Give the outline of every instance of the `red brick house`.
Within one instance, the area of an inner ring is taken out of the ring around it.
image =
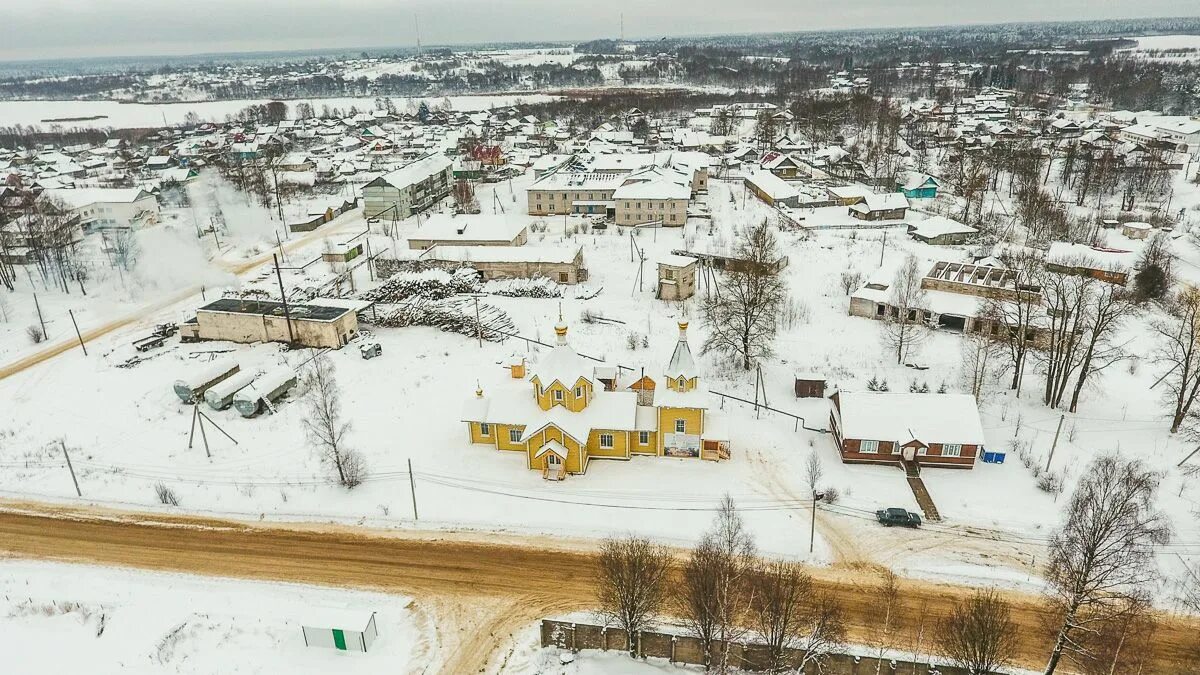
[[[984,437],[974,396],[957,394],[870,392],[838,392],[831,397],[830,428],[844,463],[885,463],[900,464],[904,461],[924,466],[970,469],[983,451]]]

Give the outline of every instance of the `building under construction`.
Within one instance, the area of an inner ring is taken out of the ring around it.
[[[276,301],[236,298],[222,298],[199,308],[194,317],[180,327],[181,339],[186,342],[205,340],[221,340],[239,343],[270,342],[283,342],[307,347],[338,348],[348,343],[358,332],[358,315],[374,304],[366,301],[335,299],[319,299],[303,304],[286,304]]]

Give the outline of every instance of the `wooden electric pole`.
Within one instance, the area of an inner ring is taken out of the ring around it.
[[[75,473],[73,469],[73,465],[69,456],[64,440],[60,439],[60,443],[66,462],[68,468],[72,478],[77,495],[80,497],[82,496],[78,481]]]

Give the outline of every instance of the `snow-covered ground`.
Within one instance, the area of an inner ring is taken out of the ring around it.
[[[182,124],[189,112],[195,112],[201,120],[222,121],[248,106],[266,103],[271,99],[256,99],[157,104],[123,103],[112,101],[0,101],[0,120],[6,125],[34,125],[46,127],[56,123],[49,120],[71,120],[59,122],[64,128],[81,127],[110,128],[150,128]],[[544,102],[554,98],[543,94],[530,93],[526,95],[468,95],[413,100],[414,104],[422,100],[433,106],[448,97],[454,110],[471,111],[518,104]],[[353,106],[361,110],[375,110],[375,98],[321,98],[286,101],[290,106],[303,101],[311,102],[318,111],[326,105],[331,108],[348,109]],[[392,98],[402,110],[408,105],[409,98]],[[99,119],[79,120],[79,118],[95,117]]]
[[[0,560],[0,642],[5,672],[38,675],[78,672],[147,674],[272,673],[419,673],[439,660],[429,621],[403,596],[283,584],[271,584],[68,564]],[[374,611],[379,636],[367,654],[306,647],[300,627],[330,613],[361,615],[365,621]]]
[[[86,501],[159,509],[153,486],[162,481],[176,490],[182,510],[256,518],[336,520],[385,527],[455,528],[591,536],[634,530],[679,545],[690,545],[709,524],[712,507],[726,491],[738,501],[764,552],[810,560],[872,560],[916,576],[947,577],[1035,589],[1048,535],[1058,522],[1057,496],[1043,492],[1013,451],[1005,464],[979,464],[970,472],[928,470],[923,477],[945,520],[918,533],[882,530],[872,520],[877,507],[917,507],[901,473],[892,468],[842,465],[829,435],[798,428],[792,417],[756,412],[748,405],[717,398],[729,418],[734,456],[722,463],[652,457],[592,462],[586,475],[551,484],[526,468],[523,456],[468,443],[459,408],[478,385],[492,391],[508,377],[501,363],[515,353],[537,359],[537,347],[518,340],[478,347],[473,339],[425,328],[379,329],[373,337],[383,346],[383,360],[362,361],[354,348],[331,353],[353,427],[348,440],[367,457],[368,482],[349,492],[335,486],[304,438],[299,391],[272,415],[247,420],[230,411],[209,414],[239,442],[237,446],[209,430],[213,458],[186,446],[192,412],[171,393],[170,383],[222,349],[251,369],[303,364],[309,353],[280,351],[278,345],[170,344],[132,368],[116,368],[134,354],[128,343],[145,329],[131,325],[93,343],[87,357],[73,351],[0,382],[8,414],[0,430],[0,488],[5,494],[74,500],[74,491],[57,443],[61,437],[72,450]],[[964,260],[966,248],[919,245],[894,230],[860,230],[784,231],[780,235],[796,320],[780,332],[775,355],[762,366],[768,402],[819,429],[827,426],[828,402],[796,399],[792,391],[794,371],[823,371],[832,387],[861,391],[872,376],[888,380],[894,391],[916,383],[962,391],[958,334],[936,330],[911,359],[922,371],[895,364],[880,344],[880,323],[847,315],[847,298],[838,281],[842,271],[874,272],[897,265],[910,253],[925,261]],[[705,334],[698,298],[684,304],[663,303],[653,298],[655,259],[677,248],[729,249],[736,229],[775,214],[736,183],[713,181],[708,201],[714,220],[693,219],[684,229],[637,232],[632,238],[648,259],[640,284],[628,233],[566,234],[578,221],[544,217],[548,232],[531,234],[529,246],[582,246],[596,298],[580,301],[572,291],[560,300],[489,297],[483,300],[508,312],[522,336],[549,342],[560,311],[570,326],[569,341],[578,351],[652,373],[665,365],[677,336],[676,321],[689,319],[692,347],[698,354]],[[1064,473],[1067,494],[1090,458],[1108,450],[1138,456],[1165,474],[1160,503],[1176,520],[1177,540],[1163,551],[1165,563],[1197,552],[1197,531],[1188,516],[1198,496],[1174,466],[1192,448],[1168,434],[1152,383],[1163,373],[1148,360],[1153,344],[1146,323],[1153,310],[1129,322],[1130,349],[1140,358],[1104,372],[1084,394],[1079,414],[1067,414],[1051,467]],[[1041,406],[1032,374],[1019,399],[997,382],[982,401],[981,414],[989,447],[1008,450],[1019,439],[1037,463],[1046,463],[1060,413]],[[838,489],[840,501],[821,510],[815,552],[809,555],[809,502],[803,466],[809,452],[817,452],[825,467],[824,487]],[[698,358],[709,389],[754,399],[754,377],[712,353]],[[481,187],[478,200],[485,211],[519,209],[525,179]],[[1187,278],[1200,268],[1200,251],[1181,237],[1177,244]],[[417,227],[415,218],[400,223],[397,241],[373,232],[372,249],[399,245]],[[250,269],[238,283],[274,292],[269,268]],[[319,230],[305,246],[289,252],[290,260],[308,260],[320,253],[325,235]],[[287,271],[286,284],[317,283],[329,274],[320,263],[305,273]],[[144,322],[181,319],[194,302],[147,313]],[[421,520],[413,521],[407,465],[411,459]],[[584,309],[624,323],[583,323]],[[648,347],[629,348],[629,333],[647,337]],[[363,225],[349,216],[336,227],[347,233]],[[362,268],[355,275],[356,288],[373,284]],[[234,262],[254,251],[231,253]]]
[[[1173,62],[1200,60],[1200,35],[1159,35],[1129,38],[1137,41],[1137,46],[1131,48],[1118,50],[1118,53],[1153,60]]]

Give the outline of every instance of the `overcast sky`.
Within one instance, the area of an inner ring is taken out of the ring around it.
[[[422,44],[588,39],[620,36],[620,14],[624,13],[625,36],[636,39],[674,35],[980,23],[1196,15],[1197,0],[614,0],[606,1],[553,0],[219,0],[0,0],[0,60],[306,49],[406,46],[414,45],[414,16],[419,18]]]

